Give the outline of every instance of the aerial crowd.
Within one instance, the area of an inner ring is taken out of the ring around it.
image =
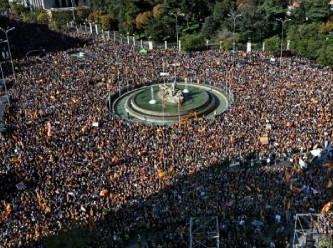
[[[261,243],[267,235],[267,227],[281,223],[291,224],[296,213],[321,212],[323,206],[332,199],[332,166],[329,160],[313,162],[308,161],[309,167],[305,172],[293,160],[288,167],[282,161],[301,151],[305,154],[333,138],[331,97],[333,74],[329,68],[319,68],[308,61],[301,63],[290,58],[275,58],[266,52],[237,53],[234,64],[231,52],[218,49],[187,53],[176,49],[148,50],[147,54],[139,53],[141,46],[93,37],[87,32],[74,32],[75,37],[86,41],[85,45],[65,51],[51,51],[42,56],[32,56],[15,60],[16,81],[9,75],[11,85],[9,89],[10,101],[5,115],[6,129],[0,140],[0,179],[1,183],[0,226],[0,247],[38,247],[46,237],[57,234],[72,219],[95,236],[89,247],[125,247],[128,237],[159,230],[162,234],[158,242],[146,238],[146,247],[188,247],[190,217],[218,216],[221,247],[252,247]],[[153,125],[120,117],[110,112],[106,100],[120,91],[164,81],[160,75],[162,71],[192,83],[208,84],[225,89],[233,95],[233,102],[227,109],[211,118],[191,118],[185,123],[174,125]],[[277,162],[256,168],[246,167],[233,170],[228,166],[231,162],[256,160],[273,155]],[[262,222],[264,228],[244,232],[238,221],[241,216]],[[93,55],[78,59],[69,54],[77,50]],[[333,225],[329,220],[319,225]],[[329,233],[333,228],[321,228]],[[213,240],[203,240],[207,245]],[[286,242],[292,242],[286,235]]]

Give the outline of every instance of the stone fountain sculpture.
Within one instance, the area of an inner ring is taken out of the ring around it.
[[[183,103],[185,100],[182,90],[178,89],[177,86],[176,82],[175,81],[172,85],[162,84],[159,85],[160,91],[159,89],[158,96],[163,100],[172,103]]]

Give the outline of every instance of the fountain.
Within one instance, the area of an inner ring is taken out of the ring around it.
[[[174,83],[170,85],[165,84],[160,84],[159,87],[160,89],[158,93],[158,96],[162,99],[166,100],[167,102],[179,104],[177,103],[183,103],[185,100],[181,90],[177,88],[177,85],[175,81]]]
[[[187,78],[185,77],[184,81],[185,79],[185,87],[183,91],[183,93],[189,93],[189,91],[187,87]]]
[[[150,99],[149,104],[156,104],[156,100],[154,98],[154,90],[152,85],[151,88],[151,101]]]
[[[230,98],[227,92],[217,87],[201,84],[191,84],[188,80],[181,83],[174,82],[170,83],[163,82],[149,86],[144,86],[127,92],[112,102],[109,107],[116,115],[133,122],[139,122],[159,124],[170,124],[184,120],[205,116],[205,118],[215,118],[214,111],[218,109],[220,113],[227,109],[230,102]],[[185,89],[188,89],[188,93],[183,93]]]

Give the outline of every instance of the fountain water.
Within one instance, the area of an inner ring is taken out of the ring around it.
[[[189,93],[189,91],[187,87],[187,80],[186,76],[184,80],[185,82],[185,87],[183,91],[183,93]]]
[[[151,88],[151,101],[150,99],[149,104],[156,104],[156,100],[154,98],[154,90],[152,85]]]

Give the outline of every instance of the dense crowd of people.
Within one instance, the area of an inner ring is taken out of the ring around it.
[[[294,213],[320,212],[323,205],[332,199],[332,188],[327,186],[332,168],[321,163],[312,164],[307,172],[275,165],[254,169],[242,168],[238,170],[228,171],[225,161],[238,160],[245,161],[271,154],[279,158],[292,154],[296,150],[310,151],[314,146],[332,138],[331,103],[333,73],[327,68],[320,68],[283,58],[281,65],[270,63],[272,57],[268,53],[238,54],[236,60],[246,62],[233,64],[229,51],[217,50],[186,53],[175,49],[149,50],[147,54],[139,54],[139,47],[112,40],[92,39],[91,34],[75,32],[75,36],[85,41],[84,47],[60,51],[47,52],[44,57],[26,57],[15,61],[17,79],[9,89],[11,102],[5,117],[7,130],[3,133],[0,143],[1,198],[0,215],[0,247],[36,247],[46,237],[56,234],[65,227],[67,222],[73,219],[86,226],[95,235],[90,247],[124,247],[129,237],[145,231],[160,230],[163,234],[158,244],[147,238],[147,247],[188,247],[190,217],[218,216],[222,247],[251,247],[261,244],[269,226],[279,223],[291,223]],[[125,91],[129,82],[131,88],[162,80],[159,74],[162,70],[194,82],[210,84],[220,88],[230,87],[230,91],[234,96],[234,101],[228,109],[212,118],[191,119],[188,123],[181,125],[151,125],[131,122],[110,113],[106,103],[109,94],[118,94],[118,85]],[[239,215],[263,222],[263,228],[254,228],[245,232],[239,224]],[[78,49],[94,55],[77,60],[68,54]],[[261,142],[261,137],[268,137],[268,145]],[[200,240],[208,245],[213,240]],[[317,191],[305,190],[310,187]]]

